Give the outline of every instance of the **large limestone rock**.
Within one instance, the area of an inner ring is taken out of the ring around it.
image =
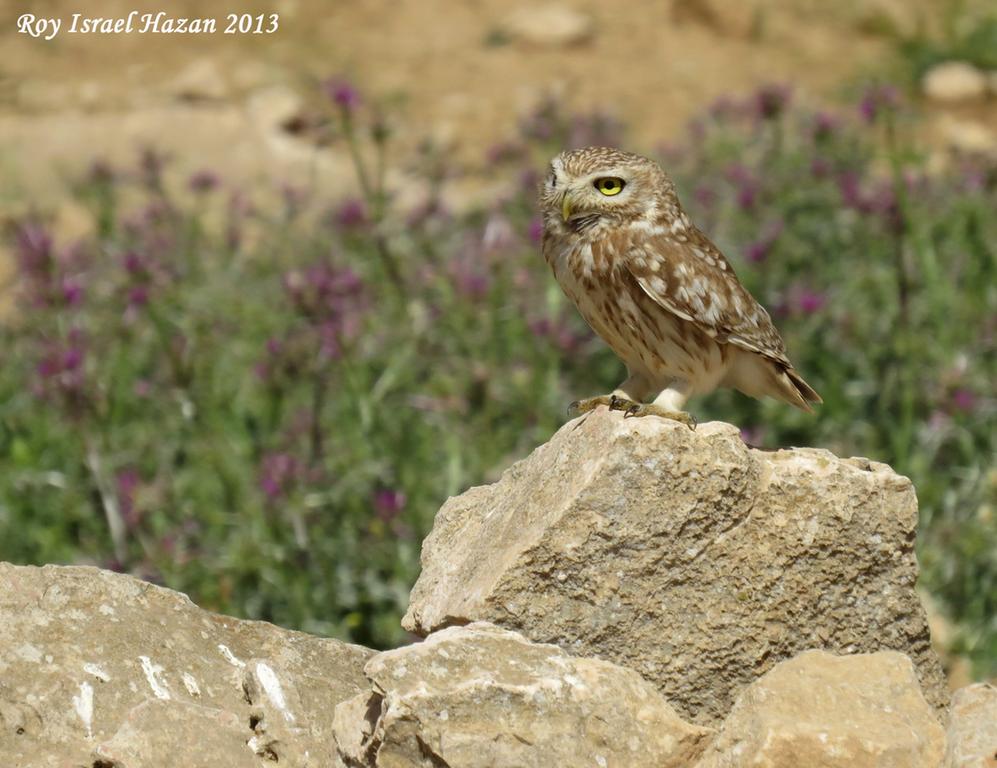
[[[368,687],[361,670],[373,651],[254,622],[215,615],[195,607],[186,596],[125,576],[91,568],[47,566],[40,568],[0,564],[0,751],[4,765],[32,767],[138,768],[157,767],[209,768],[273,765],[301,767],[331,765],[336,753],[331,731],[331,713],[336,705]]]
[[[358,768],[548,768],[552,766],[592,766],[604,768],[688,768],[707,746],[713,731],[685,723],[651,685],[634,672],[601,660],[572,657],[554,646],[532,644],[520,635],[483,622],[445,630],[430,636],[425,642],[377,655],[364,668],[373,690],[337,706],[334,727],[343,765]]]
[[[939,768],[945,749],[945,733],[921,693],[909,658],[893,651],[837,657],[821,651],[811,651],[776,666],[741,693],[719,736],[697,768],[798,768],[805,765],[826,768]]]
[[[947,733],[948,737],[945,768],[997,768],[997,686],[985,683],[977,683],[960,689],[953,694],[951,705],[951,715]]]
[[[733,426],[719,423],[702,424],[697,431],[657,418],[631,419],[600,409],[566,424],[549,442],[509,469],[495,485],[474,488],[444,504],[422,549],[422,574],[413,590],[404,627],[421,634],[475,620],[487,620],[580,655],[594,655],[633,668],[655,684],[683,715],[702,723],[716,723],[728,713],[738,692],[780,661],[814,647],[847,654],[894,648],[912,657],[929,703],[942,707],[947,700],[941,667],[931,649],[925,616],[914,590],[917,573],[914,546],[917,506],[913,485],[888,467],[863,459],[841,459],[823,450],[799,449],[770,452],[748,449]]]

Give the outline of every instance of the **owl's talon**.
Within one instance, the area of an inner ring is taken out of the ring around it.
[[[632,401],[618,396],[614,394],[609,398],[609,410],[617,410],[624,411],[626,417],[626,412],[638,405]]]
[[[567,410],[569,416],[576,416],[592,410],[601,405],[607,405],[612,409],[612,400],[610,396],[604,395],[575,401],[570,403]]]
[[[624,418],[635,417],[656,416],[680,422],[684,424],[694,431],[697,426],[697,421],[691,414],[680,411],[673,411],[654,404],[631,403],[624,408]]]

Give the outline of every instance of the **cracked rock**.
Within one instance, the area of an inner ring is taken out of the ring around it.
[[[423,635],[451,625],[483,620],[518,631],[535,642],[556,644],[573,654],[599,657],[634,669],[655,685],[683,716],[707,725],[722,721],[740,691],[778,663],[812,647],[845,654],[892,649],[911,657],[928,701],[938,708],[948,703],[942,670],[931,646],[925,614],[914,590],[917,574],[914,546],[917,504],[912,483],[886,466],[863,459],[841,459],[822,449],[797,449],[768,452],[747,448],[735,427],[720,423],[703,424],[695,431],[663,419],[624,419],[621,414],[599,409],[567,424],[547,443],[505,472],[496,484],[472,489],[444,504],[422,549],[422,573],[414,588],[403,626]]]
[[[714,732],[684,722],[650,684],[634,672],[601,660],[571,657],[555,646],[532,644],[520,635],[483,622],[436,632],[424,642],[377,655],[364,668],[373,689],[337,706],[333,728],[343,766],[350,768],[548,768],[552,766],[601,766],[605,768],[687,768],[703,752]]]
[[[198,609],[185,595],[119,574],[83,567],[22,567],[0,563],[0,754],[5,765],[45,768],[65,767],[140,768],[151,766],[198,768],[281,765],[296,768],[332,765],[336,753],[331,732],[331,713],[337,704],[368,688],[361,669],[373,652],[356,646],[285,630],[263,622],[237,620]]]

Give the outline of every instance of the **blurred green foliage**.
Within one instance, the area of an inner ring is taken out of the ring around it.
[[[983,10],[959,1],[945,3],[945,12],[939,15],[942,21],[941,28],[937,32],[929,33],[922,28],[917,34],[896,36],[899,53],[908,70],[912,82],[916,84],[927,71],[936,65],[950,61],[960,61],[969,63],[983,70],[997,70],[997,12],[992,7],[988,10]]]
[[[207,171],[190,178],[187,192],[166,191],[161,157],[148,151],[134,169],[96,165],[76,191],[93,213],[97,235],[78,242],[55,243],[43,221],[26,218],[10,232],[19,261],[14,313],[0,329],[5,356],[0,383],[0,558],[23,563],[89,563],[125,570],[187,592],[203,606],[384,648],[404,640],[398,622],[418,570],[419,545],[443,499],[496,476],[560,426],[569,400],[610,390],[623,376],[622,366],[578,318],[538,257],[535,187],[551,155],[567,146],[619,142],[619,126],[601,115],[567,116],[551,102],[524,119],[521,134],[487,153],[496,178],[513,179],[506,193],[469,212],[448,212],[437,192],[448,172],[446,156],[426,154],[424,205],[402,213],[384,188],[381,157],[390,131],[345,82],[330,85],[330,126],[356,157],[362,196],[335,205],[303,189],[284,188],[282,206],[265,208]],[[997,169],[977,158],[932,176],[903,140],[903,116],[892,89],[872,88],[848,115],[795,108],[788,90],[772,86],[743,99],[722,100],[691,125],[688,140],[659,150],[695,220],[725,249],[749,289],[771,310],[797,366],[825,398],[816,415],[722,391],[690,405],[699,418],[733,421],[756,446],[813,445],[888,462],[915,481],[921,504],[920,554],[925,582],[960,626],[959,647],[991,674],[997,664],[997,471],[994,464]]]

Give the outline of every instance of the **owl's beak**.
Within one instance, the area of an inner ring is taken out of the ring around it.
[[[566,192],[562,200],[562,216],[564,221],[567,222],[570,217],[571,213],[571,199],[570,194]]]

